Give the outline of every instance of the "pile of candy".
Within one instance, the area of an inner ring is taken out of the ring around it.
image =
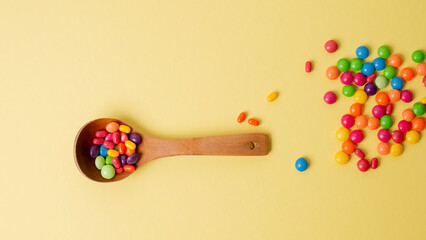
[[[394,124],[392,116],[394,104],[400,100],[406,103],[413,102],[413,93],[409,90],[403,90],[405,84],[413,79],[416,73],[424,77],[422,82],[426,87],[426,63],[424,63],[425,56],[422,51],[417,50],[412,53],[412,59],[417,65],[416,70],[406,67],[400,70],[398,75],[398,69],[402,63],[401,55],[395,54],[391,55],[390,49],[386,46],[379,47],[377,52],[378,56],[372,62],[364,61],[370,54],[369,48],[361,46],[356,49],[356,57],[350,60],[343,58],[338,60],[336,65],[326,69],[326,77],[331,80],[336,80],[340,75],[340,80],[344,85],[342,89],[342,94],[347,97],[353,97],[355,103],[350,106],[349,113],[342,116],[341,123],[343,127],[339,128],[335,137],[342,142],[342,149],[335,156],[335,161],[339,164],[344,164],[348,162],[352,153],[360,158],[357,164],[359,170],[366,172],[370,167],[374,169],[378,166],[378,158],[372,158],[371,163],[366,159],[366,155],[361,149],[357,148],[357,144],[364,140],[363,129],[367,128],[373,130],[380,128],[377,134],[379,141],[377,152],[381,155],[388,155],[399,156],[403,150],[402,144],[404,140],[411,144],[417,143],[420,138],[420,133],[425,127],[425,120],[422,116],[425,112],[426,97],[419,102],[414,103],[412,109],[405,109],[402,114],[403,119],[397,125],[398,129],[390,130]],[[364,110],[364,105],[370,96],[375,96],[376,105],[371,110],[373,116],[367,117]],[[324,96],[324,101],[329,104],[336,102],[337,98],[336,94],[328,91]],[[325,45],[326,51],[331,53],[337,51],[337,43],[330,39]],[[390,84],[392,89],[387,92],[383,90]],[[388,142],[392,140],[392,145]]]
[[[95,165],[101,172],[102,177],[106,179],[110,179],[114,177],[116,173],[119,174],[124,171],[129,172],[135,171],[135,164],[139,159],[139,155],[135,151],[138,143],[139,145],[142,141],[141,137],[135,133],[130,134],[131,128],[125,125],[120,125],[116,122],[112,122],[107,125],[105,130],[100,130],[96,132],[92,147],[90,149],[90,157],[95,159]]]

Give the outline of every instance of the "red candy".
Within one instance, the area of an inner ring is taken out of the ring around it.
[[[402,131],[396,130],[392,132],[392,140],[396,143],[400,143],[404,141],[404,133]]]
[[[115,144],[117,144],[121,142],[121,137],[119,132],[114,132],[112,135],[112,142]]]
[[[391,139],[391,135],[389,131],[386,129],[383,129],[379,130],[377,135],[379,140],[383,142],[387,142]]]
[[[115,144],[114,143],[109,141],[105,141],[103,144],[104,147],[109,149],[113,149],[115,146]]]
[[[359,143],[364,139],[364,135],[362,131],[360,130],[355,130],[351,132],[349,138],[353,143]]]
[[[118,157],[114,157],[113,159],[112,157],[112,163],[115,169],[116,168],[120,168],[121,166],[121,162]]]
[[[374,82],[377,76],[374,72],[373,74],[370,74],[367,78],[367,82],[369,83]]]
[[[362,159],[365,158],[365,154],[362,150],[357,148],[356,150],[355,148],[355,153],[358,157]]]
[[[312,71],[312,63],[309,61],[308,60],[305,64],[305,71],[308,73]]]
[[[343,126],[344,127],[349,129],[350,128],[354,125],[355,121],[355,120],[353,116],[349,114],[344,114],[346,115],[343,115],[341,119],[341,123]]]
[[[370,166],[369,167],[369,163],[368,160],[364,159],[360,159],[357,163],[357,166],[360,171],[364,172],[368,170]]]
[[[372,169],[376,169],[378,166],[378,159],[377,158],[373,158],[371,161],[371,167]]]
[[[104,139],[102,138],[94,138],[93,140],[93,144],[96,145],[102,145],[104,143]]]
[[[106,130],[100,130],[96,132],[95,135],[97,138],[102,138],[106,137],[108,133],[107,132]]]
[[[405,121],[406,120],[401,120],[398,124],[398,128],[401,132],[405,133],[411,130],[412,126],[411,122]]]
[[[337,44],[334,40],[330,40],[326,42],[324,48],[325,46],[325,50],[329,53],[333,53],[337,50],[338,46]]]
[[[113,140],[112,137],[112,133],[110,133],[106,135],[105,140],[106,141],[112,141]]]
[[[119,167],[121,168],[115,168],[116,173],[119,174],[123,172],[124,171],[123,167]]]
[[[386,107],[386,115],[391,115],[393,111],[393,106],[390,102]]]

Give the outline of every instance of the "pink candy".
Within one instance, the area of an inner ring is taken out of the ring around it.
[[[330,92],[325,93],[324,97],[324,101],[328,104],[332,104],[336,102],[337,98],[336,94],[334,92],[328,91]]]
[[[121,136],[121,142],[123,142],[123,143],[127,141],[128,139],[128,135],[122,132],[119,134],[121,134],[120,138]]]
[[[121,139],[120,136],[120,132],[115,132],[113,133],[112,134],[112,141],[115,145],[116,144],[120,143]]]
[[[402,131],[396,130],[392,132],[392,140],[396,143],[400,143],[404,141],[404,133]]]
[[[411,130],[412,127],[411,122],[405,121],[406,120],[402,120],[398,123],[398,127],[401,132],[405,133]]]
[[[104,143],[104,139],[102,138],[94,138],[93,140],[93,144],[96,145],[102,145]]]
[[[103,138],[108,134],[106,130],[100,130],[96,132],[95,135],[97,138]]]
[[[340,77],[341,82],[346,85],[351,84],[353,82],[354,78],[353,74],[351,72],[347,71],[343,73]]]
[[[359,143],[364,139],[364,135],[362,131],[360,130],[355,130],[351,132],[349,138],[353,143]]]
[[[413,96],[411,91],[407,90],[403,90],[401,93],[401,100],[406,103],[410,103],[413,99]]]
[[[342,116],[341,120],[342,126],[349,129],[350,128],[354,125],[355,121],[353,116],[349,114],[346,114]]]
[[[373,116],[375,116],[375,117],[380,119],[380,118],[384,116],[386,112],[386,108],[385,107],[380,105],[377,105],[373,107],[372,112]]]
[[[377,77],[375,73],[371,74],[367,77],[367,83],[370,83],[375,81],[376,77]]]
[[[105,140],[106,141],[112,141],[113,140],[112,137],[112,133],[110,133],[106,135]]]
[[[391,139],[391,135],[389,131],[386,129],[383,129],[379,130],[377,135],[379,140],[383,142],[387,142]]]
[[[366,82],[366,76],[364,74],[360,73],[356,73],[354,77],[354,83],[359,86],[363,86]]]
[[[358,149],[355,149],[354,153],[360,158],[362,159],[365,158],[365,154],[362,150],[357,148]]]

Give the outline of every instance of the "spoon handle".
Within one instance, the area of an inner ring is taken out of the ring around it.
[[[149,153],[151,160],[162,157],[178,155],[217,155],[240,156],[248,156],[265,155],[269,153],[270,147],[269,135],[255,132],[251,134],[242,134],[232,135],[214,136],[197,138],[183,139],[158,139],[152,138],[144,139],[144,147],[146,151],[143,152]]]

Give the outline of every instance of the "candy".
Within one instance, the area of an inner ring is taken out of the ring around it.
[[[115,144],[114,143],[109,141],[105,141],[103,144],[104,147],[109,149],[113,149],[115,146]]]
[[[351,97],[355,94],[356,88],[352,85],[346,85],[344,86],[343,86],[342,90],[342,94],[347,97]]]
[[[363,128],[367,127],[368,121],[367,117],[362,115],[355,117],[355,127],[359,129],[363,129]]]
[[[121,134],[120,132],[120,139],[122,143],[123,141],[123,143],[129,139],[127,134],[122,132]]]
[[[354,79],[354,75],[350,72],[349,71],[345,71],[340,77],[341,82],[346,85],[347,85],[352,83]]]
[[[360,130],[355,130],[351,132],[349,138],[352,142],[356,144],[361,142],[364,138],[364,135],[362,131]]]
[[[337,43],[333,40],[330,40],[326,42],[324,47],[327,52],[330,53],[334,53],[338,48],[338,47]]]
[[[131,129],[129,126],[125,125],[120,125],[119,127],[119,131],[125,133],[130,133]]]
[[[341,151],[337,153],[336,152],[335,159],[335,160],[337,163],[342,165],[347,163],[349,161],[350,157],[349,155]]]
[[[297,159],[295,163],[295,165],[296,169],[300,172],[302,172],[306,170],[308,166],[308,162],[305,158],[301,157],[302,158]]]
[[[396,89],[391,89],[388,93],[389,98],[390,102],[394,103],[399,101],[401,97],[401,91],[400,91]]]
[[[356,54],[358,58],[363,59],[367,58],[369,55],[369,50],[368,48],[364,46],[361,46],[356,49]]]
[[[123,169],[124,169],[125,172],[134,172],[135,170],[135,166],[131,165],[124,165]]]
[[[348,140],[344,142],[343,141],[342,147],[342,151],[347,154],[352,154],[354,152],[355,148],[356,147],[354,143]]]
[[[424,87],[426,87],[426,77],[425,75],[422,81]],[[426,100],[425,102],[422,104],[426,104]]]
[[[385,88],[388,84],[388,79],[386,77],[382,76],[378,76],[377,78],[376,76],[375,82],[376,86],[380,89],[381,89]]]
[[[115,169],[116,168],[120,168],[121,167],[121,163],[118,157],[113,157],[112,159],[112,163]]]
[[[365,62],[363,65],[362,70],[361,68],[361,72],[365,75],[369,75],[373,73],[374,73],[374,71],[375,69],[373,64],[369,62]]]
[[[386,112],[386,111],[385,107],[380,105],[377,105],[373,107],[372,112],[373,116],[377,117],[375,118],[380,118],[384,116]]]
[[[388,94],[387,94],[383,92],[379,92],[376,96],[375,99],[377,104],[382,106],[386,106],[389,102],[390,99],[389,98]]]
[[[380,118],[380,124],[384,129],[388,129],[393,125],[393,121],[391,117],[388,115],[384,115],[384,116]]]
[[[419,102],[416,102],[413,106],[413,111],[416,116],[422,116],[425,112],[425,105]]]
[[[326,92],[323,98],[326,103],[328,104],[332,104],[336,102],[337,98],[336,94],[334,92],[330,91],[329,91],[327,92]]]
[[[350,70],[353,71],[357,71],[361,70],[361,69],[363,65],[363,61],[361,59],[357,58],[353,58],[352,60],[351,58],[350,65]]]
[[[329,67],[326,71],[326,77],[331,80],[333,80],[337,79],[340,73],[337,67],[336,66],[333,66]]]
[[[119,153],[120,154],[125,154],[126,150],[125,144],[122,142],[121,142],[117,145],[117,149]]]
[[[100,171],[102,168],[105,164],[105,158],[102,156],[97,156],[95,160],[95,164],[96,168],[98,168]]]
[[[110,133],[108,134],[107,135],[105,138],[105,141],[111,141],[112,143],[112,133]]]
[[[416,71],[418,75],[423,76],[425,76],[426,74],[426,63],[420,62],[422,63],[418,63],[416,67]]]
[[[118,157],[119,156],[119,152],[113,149],[109,149],[107,153],[109,157],[110,156],[112,157],[115,158],[113,157]]]
[[[246,113],[245,112],[241,112],[238,116],[237,118],[237,122],[240,123],[241,123],[245,120],[246,116]]]
[[[102,145],[104,143],[104,139],[102,138],[94,138],[93,140],[93,144],[96,145]]]
[[[120,173],[124,172],[124,171],[123,167],[118,167],[120,168],[115,168],[116,174],[120,174]]]
[[[386,115],[391,115],[393,111],[393,104],[389,103],[386,107]]]
[[[398,128],[401,132],[405,133],[411,130],[412,126],[411,122],[405,121],[406,120],[401,120],[398,124]]]
[[[423,131],[425,127],[425,119],[421,117],[419,117],[415,118],[412,122],[412,130],[419,132]]]
[[[250,125],[257,126],[259,125],[259,121],[257,119],[251,118],[247,120],[249,121],[248,122]]]
[[[413,144],[417,143],[418,142],[420,138],[420,134],[417,132],[412,130],[412,131],[407,132],[406,135],[406,139],[408,143]]]
[[[362,114],[363,110],[363,104],[357,103],[355,103],[351,105],[349,110],[351,115],[355,117],[356,117]]]
[[[393,79],[392,77],[391,84],[392,88],[395,89],[401,90],[402,89],[404,85],[404,81],[399,77],[394,77]]]
[[[375,70],[379,71],[383,70],[386,66],[386,62],[382,57],[381,59],[380,57],[375,59],[374,58],[373,63]]]
[[[404,141],[404,133],[398,130],[396,130],[392,132],[392,140],[396,143],[400,143]]]
[[[103,138],[108,134],[106,130],[100,130],[96,132],[95,135],[97,138]]]
[[[374,72],[372,75],[371,73],[368,77],[367,75],[367,83],[369,83],[374,82],[377,77],[377,76]]]
[[[396,156],[397,156],[401,155],[403,151],[403,147],[402,144],[398,143],[394,143],[390,148],[390,151],[391,155]]]
[[[420,50],[417,50],[413,52],[412,55],[412,60],[417,63],[418,63],[422,62],[425,58],[425,57],[424,53]]]
[[[377,147],[377,152],[381,155],[385,155],[389,154],[390,150],[390,144],[386,142],[380,142]]]
[[[99,147],[95,145],[91,145],[93,146],[91,147],[89,153],[90,151],[90,157],[92,158],[96,158],[99,154]]]
[[[363,104],[367,101],[368,97],[368,96],[365,91],[361,90],[357,90],[353,96],[354,101],[357,103]]]
[[[370,166],[369,167],[369,163],[368,160],[364,159],[360,159],[357,163],[357,166],[360,171],[364,172],[368,170]]]
[[[338,129],[336,133],[336,138],[340,141],[345,141],[349,139],[350,130],[344,127],[342,127]]]
[[[395,77],[396,73],[396,69],[394,67],[390,66],[386,66],[384,70],[383,71],[384,78],[385,76],[387,79],[391,79]]]
[[[135,153],[135,150],[134,150],[127,148],[126,147],[126,151],[125,155],[129,156]]]
[[[112,157],[108,155],[105,159],[106,163],[106,165],[112,165]]]
[[[413,97],[412,92],[409,90],[403,90],[401,93],[401,100],[406,103],[408,103],[412,101]]]
[[[426,97],[424,97],[419,101],[423,104],[426,104]],[[425,76],[425,78],[426,78],[426,77]]]
[[[391,52],[390,51],[389,47],[383,45],[379,47],[377,52],[379,57],[380,57],[385,59],[389,57]]]
[[[127,156],[125,155],[120,155],[119,158],[122,166],[126,165],[127,163]]]
[[[400,73],[402,79],[406,81],[411,81],[413,78],[415,73],[414,72],[411,68],[403,68]]]
[[[312,71],[312,62],[308,61],[305,63],[305,71],[308,73]]]
[[[106,179],[112,179],[115,175],[115,170],[113,166],[111,165],[106,165],[102,167],[101,172],[102,177],[104,177]]]
[[[411,121],[415,118],[415,116],[414,112],[410,109],[405,109],[402,113],[402,118],[405,120],[410,122]]]
[[[118,131],[119,127],[119,124],[115,122],[111,122],[107,124],[106,127],[106,131],[110,133],[112,133]]]
[[[274,101],[278,96],[278,93],[276,92],[271,92],[267,97],[267,101],[270,102]]]
[[[140,144],[142,141],[141,137],[136,133],[132,133],[131,135],[130,133],[129,140],[135,143],[136,144]]]
[[[378,128],[380,125],[380,120],[378,118],[374,117],[370,117],[368,121],[368,127],[370,130],[374,130]]]
[[[387,142],[391,139],[391,135],[389,131],[386,129],[381,129],[380,131],[379,129],[377,136],[379,140],[383,142]]]
[[[112,142],[115,144],[117,144],[121,142],[121,136],[119,132],[114,132],[112,135]]]
[[[340,72],[344,72],[348,70],[349,70],[350,66],[350,62],[347,59],[343,58],[341,59],[339,59],[336,65],[336,66]]]
[[[392,55],[388,58],[388,63],[389,65],[394,67],[397,68],[402,64],[402,59],[400,55],[396,54]]]
[[[376,84],[372,82],[368,83],[364,86],[364,91],[365,91],[367,95],[371,96],[376,94],[378,89],[377,88]]]
[[[365,153],[360,149],[355,149],[354,154],[355,152],[355,155],[362,159],[363,158],[365,158]]]
[[[372,158],[371,163],[371,167],[372,169],[376,169],[378,166],[378,159],[376,158]]]
[[[127,164],[134,164],[139,160],[139,156],[136,152],[135,154],[133,154],[128,157],[127,158],[126,160]]]
[[[366,82],[366,76],[364,74],[360,73],[356,73],[354,76],[354,83],[359,86],[363,86]]]
[[[350,128],[354,125],[355,121],[353,116],[349,114],[346,114],[342,116],[341,121],[342,126],[349,129]]]
[[[136,148],[136,144],[129,140],[125,142],[126,149],[127,148],[133,150]]]
[[[100,147],[100,154],[101,156],[106,157],[107,155],[108,148],[107,148],[102,145]]]

